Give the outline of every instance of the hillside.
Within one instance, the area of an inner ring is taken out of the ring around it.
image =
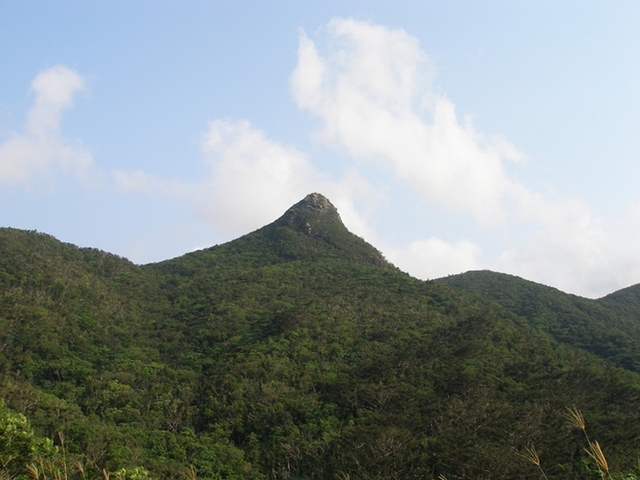
[[[475,271],[439,279],[438,282],[462,289],[498,304],[515,314],[525,318],[534,327],[548,333],[556,340],[587,351],[632,371],[640,372],[640,286],[633,286],[598,300],[591,300],[564,293],[554,288],[548,287],[510,275],[486,271]]]
[[[636,319],[640,323],[640,284],[637,284],[612,293],[598,300],[599,303],[608,307],[615,309],[624,314]]]
[[[590,437],[600,441],[614,471],[631,471],[640,450],[640,376],[554,338],[551,331],[496,303],[439,282],[424,282],[407,276],[386,261],[376,249],[346,230],[331,202],[315,193],[293,206],[277,221],[234,241],[153,265],[139,266],[107,253],[63,244],[44,234],[0,228],[0,394],[9,412],[25,413],[37,435],[56,439],[60,466],[61,431],[68,457],[84,463],[87,477],[143,465],[156,478],[171,478],[300,479],[390,479],[535,478],[539,470],[517,454],[533,443],[549,478],[592,478],[597,469],[586,460],[584,433],[566,426],[565,408],[575,405],[584,412]],[[19,460],[12,460],[7,468],[20,469]],[[81,476],[70,467],[69,476]],[[587,318],[583,329],[592,328]]]

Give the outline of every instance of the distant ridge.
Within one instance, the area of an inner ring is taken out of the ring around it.
[[[626,307],[635,309],[640,312],[640,284],[636,284],[614,292],[598,300],[601,303],[613,306]],[[640,318],[639,314],[637,318]]]
[[[611,294],[599,300],[593,300],[565,293],[555,288],[546,286],[511,275],[484,270],[449,276],[436,281],[471,293],[498,304],[510,311],[526,319],[533,326],[550,334],[555,340],[580,348],[623,367],[640,373],[640,285],[632,286]]]

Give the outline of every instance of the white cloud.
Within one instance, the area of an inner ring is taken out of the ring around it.
[[[424,240],[414,241],[404,248],[397,248],[389,247],[384,250],[388,259],[402,270],[409,272],[414,276],[423,279],[433,279],[457,273],[484,268],[482,260],[482,249],[469,240],[464,240],[451,244],[435,237]]]
[[[507,161],[522,163],[527,158],[501,135],[484,135],[475,130],[469,115],[460,122],[453,103],[431,87],[435,70],[415,38],[405,32],[366,22],[337,18],[326,25],[314,41],[301,31],[298,52],[298,63],[290,79],[292,91],[298,106],[320,118],[323,122],[317,138],[349,153],[358,163],[381,166],[420,197],[449,211],[472,213],[480,227],[499,228],[494,235],[504,250],[494,260],[481,260],[483,253],[479,246],[466,240],[449,244],[435,237],[412,242],[403,247],[389,246],[383,249],[389,258],[414,275],[425,278],[476,268],[490,268],[506,271],[584,295],[597,296],[640,280],[640,249],[633,240],[640,228],[617,223],[617,229],[595,218],[587,205],[576,199],[551,199],[530,190],[507,175],[504,166]],[[518,239],[510,244],[505,238]]]
[[[472,212],[481,225],[504,225],[508,217],[502,201],[517,186],[505,176],[502,160],[522,160],[523,154],[501,137],[486,137],[475,131],[469,117],[462,126],[458,120],[453,103],[432,91],[430,85],[434,70],[425,54],[420,50],[417,40],[402,30],[391,30],[379,25],[335,18],[326,27],[321,42],[325,47],[322,55],[313,41],[301,32],[297,66],[291,77],[292,91],[299,107],[308,110],[323,119],[324,125],[319,137],[342,147],[362,161],[382,161],[391,168],[397,178],[406,183],[416,192],[449,209]]]
[[[352,200],[354,194],[367,194],[368,186],[358,175],[351,173],[339,181],[332,180],[314,167],[307,156],[294,147],[283,145],[268,138],[264,133],[246,121],[231,122],[220,120],[209,122],[209,127],[203,138],[202,152],[210,171],[208,176],[200,182],[189,184],[178,181],[166,181],[155,178],[140,171],[114,173],[117,184],[122,190],[137,191],[181,200],[190,204],[201,218],[213,225],[227,238],[244,234],[276,219],[289,207],[311,192],[320,191],[330,196],[341,208],[345,223],[353,225],[355,231],[365,230],[365,223],[357,213]]]
[[[60,123],[63,110],[72,107],[74,94],[85,88],[83,78],[76,72],[62,65],[57,65],[39,73],[32,82],[31,89],[35,95],[34,104],[28,114],[23,132],[14,135],[0,145],[0,183],[25,185],[54,168],[58,168],[66,173],[85,174],[92,161],[91,153],[78,141],[70,141],[63,138],[60,129]]]
[[[546,200],[540,195],[529,194],[527,200],[522,200],[521,216],[536,225],[536,229],[516,248],[503,252],[495,264],[495,268],[512,273],[559,288],[564,291],[592,297],[598,297],[637,282],[640,278],[640,249],[636,241],[640,233],[640,207],[628,209],[618,220],[606,222],[595,217],[588,206],[577,199],[565,200]]]
[[[322,176],[314,169],[306,156],[293,147],[282,145],[267,138],[262,131],[254,128],[246,120],[235,123],[218,120],[210,122],[203,146],[203,152],[210,167],[212,176],[200,194],[198,208],[203,215],[229,231],[236,233],[259,227],[266,221],[275,220],[283,211],[308,193],[316,185],[322,182]]]

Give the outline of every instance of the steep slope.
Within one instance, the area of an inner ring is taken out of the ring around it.
[[[0,387],[9,407],[26,413],[40,432],[52,437],[63,429],[69,450],[98,473],[103,466],[111,470],[143,464],[161,478],[175,478],[184,467],[193,466],[200,478],[436,479],[441,474],[449,479],[534,478],[537,469],[516,454],[532,442],[542,453],[541,460],[550,478],[590,478],[593,470],[584,460],[582,432],[567,429],[563,415],[567,406],[576,405],[584,411],[591,437],[600,441],[614,470],[630,469],[640,448],[639,376],[558,342],[500,306],[441,283],[417,281],[388,264],[376,249],[347,231],[329,200],[313,193],[271,224],[237,240],[157,264],[139,267],[107,254],[64,245],[47,236],[11,230],[11,246],[0,258],[0,266],[11,279],[1,285],[0,297],[12,299],[0,313],[5,370]],[[58,335],[60,348],[75,352],[71,365],[82,364],[83,374],[24,375],[23,371],[44,372],[52,359],[38,354],[57,327],[88,336],[85,345],[72,346],[74,339]],[[43,323],[42,335],[30,337],[32,344],[19,341],[21,312],[42,307],[56,316],[55,324]],[[45,290],[18,285],[14,279],[36,277],[26,270],[51,273]],[[80,278],[59,308],[48,286]],[[97,268],[94,263],[103,256],[112,268]],[[93,323],[78,323],[86,311]],[[14,266],[9,256],[25,259]],[[101,291],[94,304],[90,292]]]
[[[558,290],[510,275],[487,271],[474,271],[451,276],[436,281],[461,289],[497,303],[508,310],[527,319],[533,326],[549,333],[558,341],[583,349],[630,370],[640,373],[640,288],[636,286],[617,292],[599,300],[591,300],[564,293]]]

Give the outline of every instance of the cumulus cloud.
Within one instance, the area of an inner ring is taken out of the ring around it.
[[[39,73],[32,82],[31,89],[35,96],[34,103],[28,114],[23,132],[14,134],[0,146],[0,183],[18,185],[25,185],[54,168],[58,168],[67,173],[84,174],[92,162],[91,153],[78,141],[70,141],[63,138],[60,128],[62,113],[73,105],[73,95],[85,88],[84,80],[80,74],[62,65],[57,65]]]
[[[453,102],[432,88],[435,69],[416,39],[403,30],[338,17],[328,23],[312,41],[303,30],[299,38],[298,63],[290,78],[291,89],[298,106],[318,117],[323,122],[316,138],[351,154],[357,163],[380,166],[413,191],[415,195],[450,212],[471,212],[480,228],[496,229],[498,240],[505,243],[502,253],[492,260],[485,259],[479,246],[467,240],[449,244],[435,237],[411,242],[403,247],[389,246],[384,249],[387,256],[409,272],[424,279],[475,268],[490,268],[509,272],[587,296],[597,296],[640,280],[640,250],[630,240],[640,229],[617,223],[617,228],[594,217],[589,207],[577,199],[546,198],[509,177],[505,169],[505,162],[524,162],[526,156],[501,135],[484,135],[474,128],[470,115],[459,119]]]
[[[461,124],[457,117],[454,104],[445,97],[435,94],[430,87],[434,69],[416,40],[403,30],[392,30],[383,26],[346,19],[334,19],[326,26],[320,42],[323,51],[302,31],[298,51],[298,64],[291,77],[292,90],[298,106],[320,117],[324,124],[318,138],[338,145],[362,161],[381,161],[392,170],[396,177],[405,182],[421,195],[449,209],[472,212],[481,225],[504,225],[507,217],[502,199],[518,186],[507,178],[502,165],[503,160],[520,160],[524,157],[516,148],[501,137],[485,137],[475,130],[469,117]]]
[[[206,192],[201,192],[202,199],[198,207],[204,216],[234,232],[259,225],[266,219],[275,219],[287,208],[308,193],[309,189],[321,182],[321,175],[312,166],[307,156],[293,147],[283,145],[267,138],[263,132],[255,128],[247,121],[232,123],[220,120],[210,122],[202,148],[205,158],[211,169],[212,176],[206,187]]]
[[[561,200],[557,199],[549,200],[538,194],[528,194],[521,204],[520,215],[536,228],[515,248],[504,251],[495,263],[495,268],[548,284],[569,292],[594,297],[598,297],[637,282],[640,278],[640,251],[636,240],[640,234],[640,210],[636,207],[628,209],[619,218],[607,221],[596,217],[585,203],[577,199]]]
[[[138,191],[182,200],[190,204],[201,218],[217,227],[226,238],[246,233],[278,218],[286,209],[312,191],[321,191],[330,196],[341,209],[345,222],[353,226],[354,231],[363,231],[367,226],[353,205],[353,195],[370,193],[368,185],[356,174],[350,173],[337,182],[314,168],[307,155],[294,148],[269,139],[264,132],[244,120],[235,122],[213,120],[203,137],[202,150],[209,172],[208,176],[199,182],[188,184],[177,180],[167,181],[155,178],[140,171],[129,173],[115,171],[115,179],[121,190]]]

